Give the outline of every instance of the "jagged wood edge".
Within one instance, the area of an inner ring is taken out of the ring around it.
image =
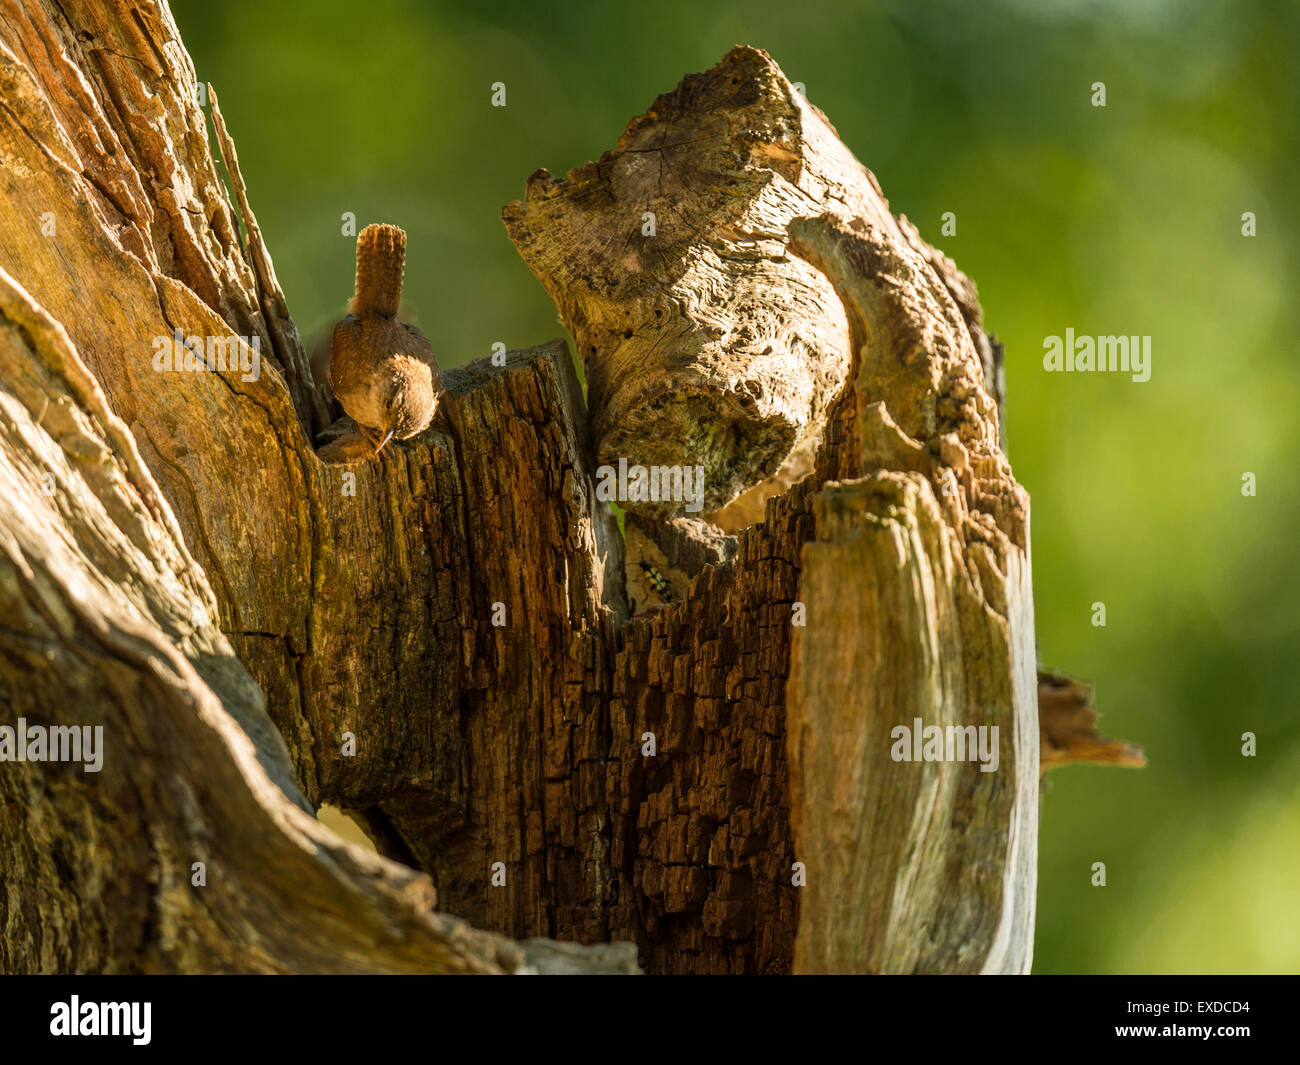
[[[10,898],[11,913],[26,913],[0,944],[8,971],[51,969],[388,972],[629,971],[629,950],[520,945],[434,912],[429,878],[345,842],[317,822],[294,785],[284,745],[266,717],[262,697],[213,622],[216,601],[123,424],[114,415],[64,332],[9,275],[0,271],[0,359],[6,412],[0,477],[9,482],[0,506],[3,553],[0,644],[6,659],[58,660],[58,679],[38,668],[22,699],[44,721],[71,725],[101,718],[107,735],[103,777],[35,766],[1,775],[9,872],[21,896]],[[100,953],[94,930],[115,939],[112,909],[102,910],[43,855],[62,851],[64,864],[117,883],[152,883],[152,895],[131,899],[119,915],[124,925],[141,905],[163,916],[141,921],[135,955]],[[72,828],[81,819],[95,821],[110,784],[139,796],[140,820],[122,816],[82,839]],[[37,776],[52,781],[65,800],[35,809],[23,796]],[[189,884],[190,863],[197,854],[209,859],[211,881],[205,888]],[[114,544],[122,573],[101,573],[92,556]],[[131,837],[148,839],[151,868],[131,867]],[[101,694],[90,701],[45,701],[54,690]],[[102,698],[104,686],[131,697],[124,702]],[[53,476],[56,492],[42,493],[43,470]],[[122,847],[95,837],[117,831]]]

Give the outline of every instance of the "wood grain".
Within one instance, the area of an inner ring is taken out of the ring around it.
[[[214,93],[211,117],[232,190],[212,153],[191,63],[161,0],[0,0],[0,271],[0,618],[0,688],[14,710],[51,721],[103,721],[119,753],[96,782],[62,770],[0,774],[4,879],[25,885],[5,900],[4,970],[630,971],[632,947],[649,972],[1023,971],[1032,937],[1037,781],[1028,505],[999,446],[997,362],[970,281],[890,210],[876,182],[765,53],[742,47],[657,100],[604,157],[560,181],[539,173],[505,216],[510,234],[556,301],[586,369],[586,400],[566,344],[556,341],[447,372],[439,412],[428,430],[373,457],[308,368]],[[706,466],[711,524],[682,525],[674,507],[634,507],[626,540],[594,487],[598,465],[616,459]],[[891,762],[881,740],[901,713],[1002,728],[1001,769]],[[261,372],[158,373],[153,341],[177,332],[259,349]],[[310,816],[324,802],[349,811],[385,856],[350,848]],[[675,597],[654,607],[628,577],[643,560],[669,566]],[[209,862],[209,889],[188,886],[193,856]]]

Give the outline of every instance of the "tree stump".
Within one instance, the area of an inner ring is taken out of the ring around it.
[[[993,351],[969,282],[889,209],[875,181],[764,53],[740,47],[635,118],[615,149],[561,181],[535,174],[506,224],[580,343],[587,395],[560,340],[453,370],[430,429],[371,458],[339,444],[349,426],[307,365],[213,92],[210,112],[232,188],[220,181],[191,64],[163,0],[0,0],[0,410],[0,724],[104,725],[104,768],[0,764],[0,875],[10,885],[0,959],[4,971],[632,971],[671,972],[1026,971],[1032,941],[1038,754],[1027,504],[999,446]],[[604,464],[702,465],[707,518],[629,499],[626,541],[599,489]],[[892,761],[889,729],[919,717],[928,725],[998,726],[998,765]],[[230,365],[198,372],[158,370],[159,337],[217,341]],[[348,810],[383,856],[344,843],[311,817],[323,802]]]

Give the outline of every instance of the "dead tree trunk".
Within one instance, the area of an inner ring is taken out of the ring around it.
[[[1025,971],[1032,940],[1038,754],[1026,501],[999,447],[991,352],[970,283],[889,210],[875,182],[764,53],[741,48],[655,103],[609,154],[561,182],[536,174],[505,221],[582,347],[588,402],[560,341],[453,371],[434,426],[417,438],[360,461],[335,445],[337,408],[313,379],[258,228],[214,94],[211,112],[232,190],[217,175],[191,65],[163,0],[0,0],[0,724],[104,725],[104,769],[0,762],[0,969],[35,970],[510,971],[525,967],[627,970],[629,953],[513,940],[634,941],[649,972]],[[616,462],[704,466],[709,523],[630,500],[626,542],[596,486]],[[920,717],[929,725],[999,726],[999,767],[890,760],[890,728]],[[158,372],[155,339],[176,333],[259,347],[263,371]],[[310,815],[323,802],[351,811],[386,859],[347,846]]]
[[[1030,962],[1036,846],[1037,740],[1027,504],[998,445],[997,405],[984,385],[991,352],[969,282],[889,209],[875,181],[764,53],[742,48],[658,100],[601,159],[557,180],[542,172],[530,179],[528,200],[506,209],[507,227],[557,304],[585,358],[598,461],[646,464],[704,463],[716,523],[738,526],[732,497],[766,478],[759,497],[784,491],[794,469],[812,473],[767,503],[763,523],[741,531],[735,560],[700,574],[683,604],[633,622],[615,675],[616,721],[627,720],[623,784],[612,798],[636,824],[635,851],[621,862],[639,897],[654,969],[686,970],[1024,971]],[[995,725],[1001,739],[999,772],[986,774],[974,762],[905,764],[891,761],[891,728],[920,719],[928,726]],[[642,506],[645,559],[675,574],[652,503]],[[644,731],[659,735],[659,756],[643,760],[634,744]],[[808,886],[791,887],[801,862]]]

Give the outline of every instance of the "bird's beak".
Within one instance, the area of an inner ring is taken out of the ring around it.
[[[374,453],[378,454],[394,436],[394,430],[389,428],[374,448]]]

